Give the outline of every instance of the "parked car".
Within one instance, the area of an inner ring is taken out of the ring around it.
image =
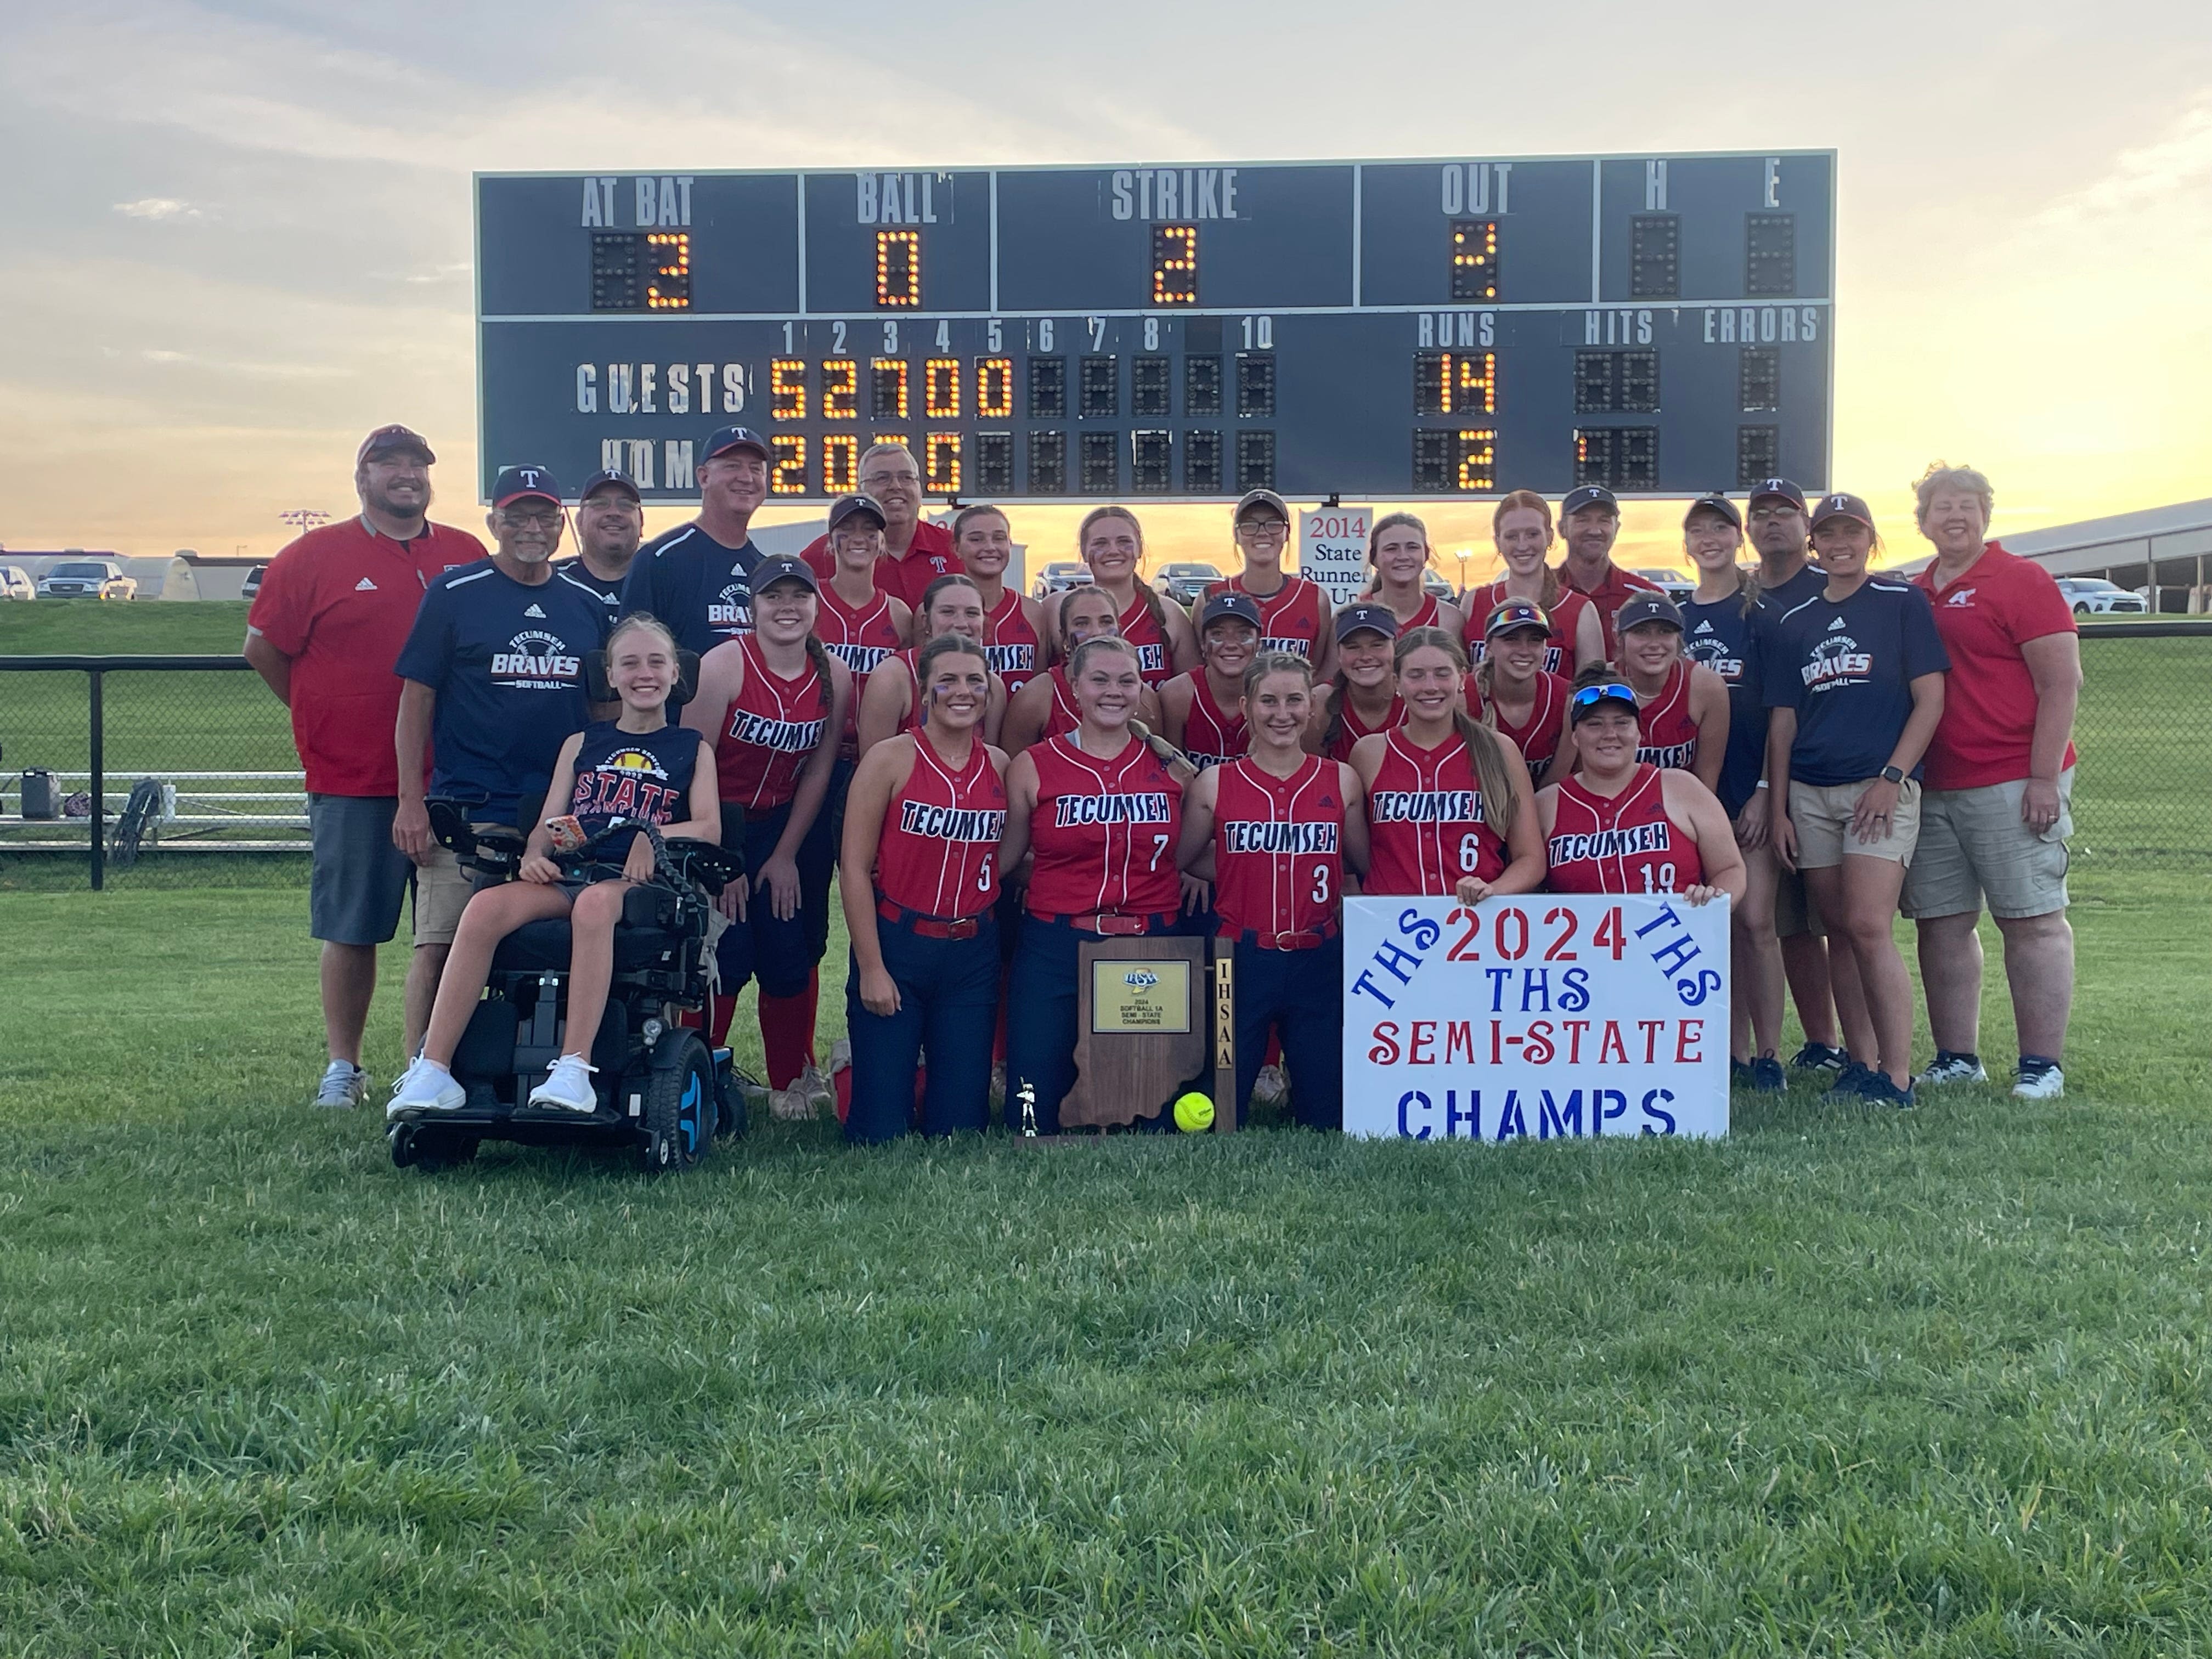
[[[1696,591],[1696,583],[1674,568],[1646,568],[1635,570],[1633,574],[1656,585],[1678,605],[1689,600]]]
[[[268,567],[265,562],[253,566],[245,579],[241,586],[240,598],[250,603],[257,597]]]
[[[30,600],[35,598],[35,589],[32,580],[26,570],[15,565],[0,565],[0,600]]]
[[[2145,614],[2148,609],[2143,596],[2123,588],[2108,580],[2091,577],[2064,577],[2057,579],[2057,585],[2077,617],[2103,614]]]
[[[1443,601],[1455,601],[1455,591],[1451,583],[1435,569],[1431,568],[1425,569],[1422,579],[1424,592]]]
[[[1163,566],[1151,579],[1155,590],[1178,605],[1187,607],[1198,601],[1208,586],[1225,580],[1224,574],[1214,564],[1200,562],[1172,562]]]
[[[1079,561],[1060,561],[1046,564],[1034,580],[1032,586],[1033,597],[1042,599],[1075,586],[1089,584],[1091,578],[1088,567]]]
[[[137,584],[112,560],[64,560],[52,566],[36,585],[39,598],[94,597],[105,599],[129,600],[136,597]]]

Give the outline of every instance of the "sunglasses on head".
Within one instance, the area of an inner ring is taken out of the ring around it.
[[[1627,684],[1619,682],[1610,682],[1583,687],[1572,692],[1570,707],[1577,713],[1588,710],[1605,701],[1620,701],[1632,709],[1638,706],[1633,691]]]

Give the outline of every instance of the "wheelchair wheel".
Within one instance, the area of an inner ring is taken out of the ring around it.
[[[441,1126],[405,1121],[394,1127],[390,1133],[391,1152],[395,1168],[414,1167],[427,1174],[434,1174],[470,1163],[476,1158],[480,1144],[479,1138],[460,1134]]]
[[[702,1155],[717,1124],[712,1055],[696,1031],[678,1027],[664,1033],[655,1044],[643,1103],[641,1126],[645,1134],[640,1158],[647,1173],[671,1172],[692,1167]]]

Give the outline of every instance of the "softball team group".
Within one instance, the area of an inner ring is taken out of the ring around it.
[[[1094,508],[1077,536],[1088,582],[1040,600],[1004,586],[1012,532],[1000,507],[963,507],[912,604],[889,589],[916,560],[884,549],[888,514],[872,495],[837,501],[817,556],[763,557],[750,572],[750,627],[708,650],[683,722],[711,739],[722,803],[741,811],[750,880],[726,895],[716,1037],[745,978],[759,979],[763,1042],[780,1113],[811,1115],[837,1091],[814,1066],[814,1007],[835,864],[850,937],[848,1134],[860,1141],[988,1128],[995,1101],[1051,1133],[1075,1078],[1079,951],[1085,941],[1187,933],[1231,941],[1237,966],[1237,1111],[1284,1085],[1300,1124],[1333,1129],[1343,1121],[1343,957],[1337,923],[1345,893],[1448,895],[1467,906],[1498,893],[1729,895],[1739,915],[1739,974],[1774,970],[1775,989],[1739,995],[1739,1083],[1781,1085],[1774,894],[1782,867],[1802,872],[1824,914],[1854,915],[1862,888],[1842,834],[1878,830],[1881,798],[1814,824],[1745,813],[1784,767],[1823,790],[1916,766],[1928,605],[1908,588],[1866,580],[1872,515],[1850,495],[1825,499],[1807,515],[1824,567],[1785,599],[1813,604],[1807,660],[1841,666],[1818,697],[1785,652],[1760,672],[1760,643],[1781,637],[1782,603],[1736,566],[1741,511],[1721,495],[1690,507],[1686,544],[1702,578],[1687,609],[1606,562],[1595,582],[1551,567],[1552,504],[1522,490],[1502,499],[1493,520],[1505,577],[1454,600],[1425,591],[1428,534],[1409,513],[1375,525],[1370,591],[1344,608],[1283,565],[1292,518],[1273,491],[1251,491],[1233,510],[1241,569],[1184,611],[1139,576],[1145,532],[1126,506]],[[1907,1051],[1891,1036],[1891,975],[1840,928],[1871,1028],[1845,1087],[1877,1099],[1910,1099]],[[1608,549],[1620,509],[1602,489],[1577,489],[1561,507],[1571,538],[1598,519]],[[1829,642],[1829,610],[1852,613],[1850,649]],[[1767,757],[1768,707],[1797,722]]]

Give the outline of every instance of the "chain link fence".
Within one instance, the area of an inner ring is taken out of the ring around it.
[[[0,890],[63,887],[303,884],[307,872],[305,797],[287,713],[240,657],[0,657]],[[2212,874],[2212,621],[2086,625],[2073,855],[2080,870],[2110,865]]]

